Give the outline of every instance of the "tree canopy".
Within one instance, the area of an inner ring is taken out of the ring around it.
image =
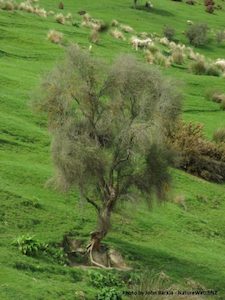
[[[96,247],[108,231],[110,224],[110,216],[118,201],[143,196],[151,204],[152,194],[156,194],[158,199],[163,199],[170,180],[168,169],[172,157],[165,148],[165,138],[173,128],[181,110],[181,96],[171,81],[162,77],[161,73],[153,67],[140,62],[132,56],[124,55],[116,59],[110,67],[94,58],[89,54],[75,45],[69,47],[65,61],[58,65],[43,81],[40,101],[35,101],[35,106],[48,113],[49,127],[52,137],[52,155],[55,167],[55,183],[65,190],[74,186],[78,187],[83,198],[93,205],[98,213],[99,225],[97,229],[92,235],[92,240]]]

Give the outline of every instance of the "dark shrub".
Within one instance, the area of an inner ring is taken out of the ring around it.
[[[186,35],[191,45],[192,44],[194,46],[201,46],[205,45],[208,40],[208,26],[205,24],[194,24],[190,26],[186,32]]]
[[[180,155],[180,160],[179,164],[180,168],[192,174],[203,178],[207,180],[212,181],[219,183],[225,182],[225,144],[217,144],[213,142],[207,141],[204,137],[202,129],[203,129],[203,126],[199,124],[187,123],[180,123],[171,138],[171,144],[173,148]]]
[[[212,5],[208,5],[208,7],[207,5],[205,9],[206,11],[207,12],[212,14],[214,11],[214,6]]]
[[[174,29],[168,26],[165,26],[163,30],[163,35],[170,41],[172,41],[174,39],[175,31]]]
[[[186,4],[191,5],[195,5],[197,3],[193,0],[186,0]]]
[[[64,9],[64,3],[62,2],[60,2],[58,6],[59,9]]]

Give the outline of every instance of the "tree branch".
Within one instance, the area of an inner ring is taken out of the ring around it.
[[[96,209],[99,214],[100,212],[100,207],[92,200],[88,197],[86,195],[85,199],[86,199],[88,203],[92,204]]]

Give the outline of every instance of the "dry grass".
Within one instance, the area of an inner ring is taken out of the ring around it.
[[[171,62],[169,58],[165,57],[162,53],[158,52],[154,55],[154,64],[159,65],[163,67],[167,67],[171,66]]]
[[[116,29],[115,30],[111,30],[110,34],[115,38],[117,39],[124,40],[122,41],[126,40],[126,39],[123,33],[120,31]]]
[[[15,4],[11,1],[5,1],[7,2],[2,2],[1,8],[4,10],[11,11],[13,11],[15,8]]]
[[[97,44],[100,40],[100,38],[99,31],[96,30],[92,30],[89,37],[90,42],[95,43],[93,44]]]
[[[216,130],[213,135],[213,140],[217,143],[225,143],[225,128],[220,128]]]
[[[63,34],[55,30],[50,30],[47,35],[47,39],[53,43],[58,44],[60,44],[62,42],[63,38]]]
[[[120,24],[120,28],[123,32],[127,33],[131,33],[135,31],[134,30],[131,26],[122,24],[121,26]]]
[[[178,48],[174,48],[176,49],[172,50],[172,53],[171,58],[172,62],[176,64],[181,65],[183,64],[185,60],[185,56],[184,52],[180,49]]]
[[[113,21],[112,19],[111,26],[114,27],[118,27],[119,26],[119,22],[115,19]]]

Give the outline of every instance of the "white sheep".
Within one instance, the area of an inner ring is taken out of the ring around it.
[[[216,66],[220,69],[221,69],[221,71],[225,72],[225,59],[222,59],[218,58],[215,63]]]
[[[151,38],[141,39],[140,39],[137,37],[133,36],[131,39],[131,44],[134,49],[135,47],[136,52],[138,49],[139,48],[145,48],[152,44],[153,44],[153,42]]]
[[[189,20],[187,20],[187,24],[189,25],[193,25],[194,24],[193,21]]]

